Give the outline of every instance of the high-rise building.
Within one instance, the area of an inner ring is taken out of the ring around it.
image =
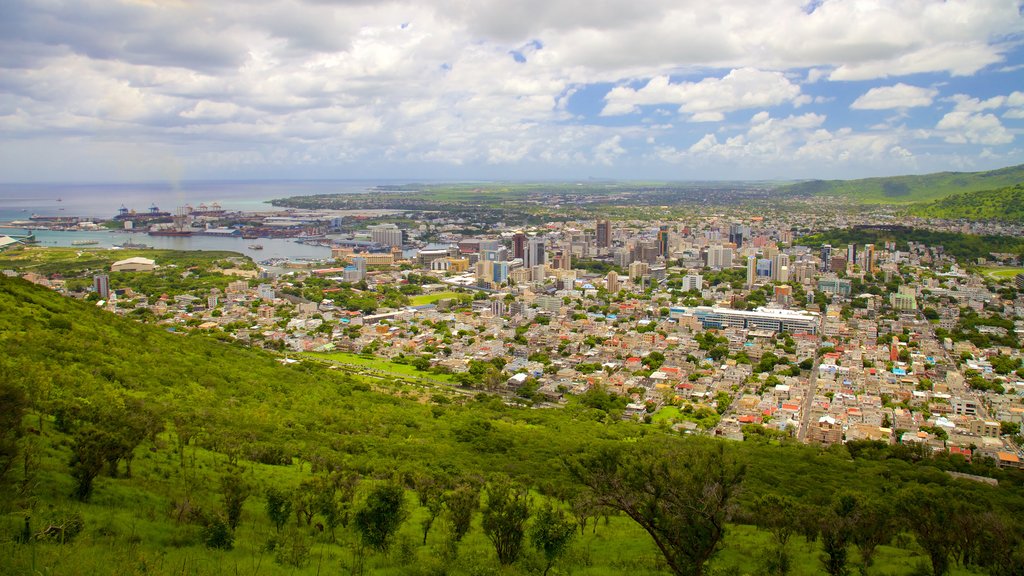
[[[856,263],[856,254],[857,256],[856,246],[853,242],[847,245],[847,255],[846,259],[848,264],[853,265]]]
[[[661,225],[659,229],[657,240],[658,251],[658,255],[662,257],[667,257],[669,253],[669,227],[666,225]]]
[[[632,262],[630,249],[620,248],[613,251],[613,263],[620,268],[625,268]]]
[[[771,279],[774,281],[787,282],[788,280],[789,255],[779,252],[772,256],[773,263],[772,270],[772,275]],[[782,278],[783,274],[785,274],[787,278]]]
[[[363,257],[353,257],[352,262],[353,266],[355,267],[359,274],[359,280],[365,278],[367,271],[367,258]]]
[[[389,223],[369,226],[371,237],[373,242],[387,246],[402,246],[404,242],[404,233],[397,225]]]
[[[716,270],[720,269],[731,268],[733,264],[733,250],[725,246],[718,245],[709,247],[707,258],[707,265],[711,268]]]
[[[598,248],[606,248],[611,246],[611,236],[612,238],[611,224],[609,220],[598,220],[596,224],[596,244]]]
[[[824,244],[821,248],[820,258],[821,260],[820,270],[823,272],[827,272],[831,270],[832,246],[828,244]]]
[[[606,288],[608,292],[614,294],[618,292],[620,288],[618,274],[614,271],[610,271],[606,277]]]
[[[756,275],[757,259],[755,255],[751,255],[747,257],[746,281],[746,285],[748,289],[754,286],[757,274]]]
[[[750,234],[749,227],[740,223],[730,223],[728,241],[734,244],[737,249],[742,247],[745,237],[749,237]]]
[[[866,272],[873,273],[876,271],[876,265],[875,244],[864,244],[864,254],[863,258],[864,262],[864,268]]]
[[[681,290],[684,292],[694,291],[694,290],[699,292],[703,286],[703,279],[701,274],[691,273],[683,277],[682,281]]]
[[[104,274],[94,275],[94,290],[101,299],[107,299],[109,296],[109,277]]]
[[[524,266],[528,268],[532,268],[546,263],[546,258],[545,243],[543,238],[531,237],[526,242],[524,257]]]
[[[527,237],[524,233],[518,232],[513,235],[513,258],[523,259],[525,262],[525,252]]]
[[[631,279],[641,278],[649,272],[649,266],[646,262],[638,261],[630,264],[629,267],[629,275]]]

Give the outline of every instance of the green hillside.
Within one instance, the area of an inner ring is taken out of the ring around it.
[[[17,279],[0,277],[0,496],[0,574],[539,574],[554,560],[550,574],[765,574],[767,558],[784,558],[795,576],[821,574],[825,541],[851,572],[873,551],[872,574],[911,575],[930,562],[947,562],[957,550],[967,566],[954,564],[948,574],[1011,574],[1024,552],[1018,520],[1024,516],[1024,473],[994,469],[990,461],[930,456],[915,448],[862,443],[825,450],[764,438],[743,443],[681,438],[664,427],[619,420],[613,399],[597,390],[563,408],[543,410],[512,407],[493,394],[470,396],[344,373],[310,361],[285,366],[273,355],[200,336],[182,336],[126,320]],[[704,572],[679,553],[675,572],[640,524],[616,510],[638,506],[637,520],[656,519],[652,529],[669,539],[667,550],[693,550],[724,527],[725,536]],[[487,532],[516,526],[524,513],[529,534],[517,561],[502,567]],[[997,477],[999,487],[951,478],[945,469]],[[567,547],[534,546],[553,539],[567,520],[573,535]],[[714,507],[724,488],[730,488],[725,506]]]
[[[779,188],[780,193],[796,196],[837,196],[865,203],[908,203],[934,201],[954,194],[995,189],[1015,185],[1024,181],[1024,164],[996,170],[981,172],[944,172],[921,175],[911,175],[850,180],[817,180],[802,182]]]
[[[1024,223],[1024,183],[997,189],[955,194],[933,202],[911,207],[909,212],[918,216],[938,218],[982,220],[999,220],[1012,223]]]

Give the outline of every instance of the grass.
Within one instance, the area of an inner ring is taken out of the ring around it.
[[[344,352],[328,352],[324,353],[308,353],[307,356],[363,369],[371,373],[375,373],[379,375],[392,376],[421,380],[425,379],[452,383],[451,376],[447,374],[436,374],[420,371],[409,365],[395,363],[384,358],[373,356],[365,356],[357,354]]]
[[[1024,274],[1024,267],[1001,267],[996,266],[992,267],[980,267],[979,272],[995,280],[1005,280],[1014,278],[1017,274]]]
[[[672,421],[679,418],[680,414],[679,408],[675,406],[667,405],[657,411],[652,417],[652,422],[656,423],[663,421]]]
[[[410,298],[410,305],[417,306],[432,304],[442,299],[455,298],[464,295],[459,293],[450,291],[412,296]]]

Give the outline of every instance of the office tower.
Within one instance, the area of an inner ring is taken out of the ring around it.
[[[866,272],[874,273],[876,269],[875,244],[864,244],[864,267]]]
[[[598,220],[596,226],[596,244],[598,248],[605,248],[610,247],[612,234],[611,228],[611,224],[609,220]]]
[[[527,240],[527,236],[521,232],[516,232],[513,237],[513,258],[521,259],[525,261],[525,249]]]
[[[788,277],[789,255],[782,253],[777,253],[772,256],[773,265],[772,266],[772,274],[771,279],[774,281],[786,282],[789,278],[782,278],[784,268]]]
[[[694,273],[685,275],[682,281],[681,290],[684,292],[694,291],[694,290],[699,292],[703,286],[703,280],[702,275]]]
[[[545,241],[541,238],[531,237],[526,242],[524,258],[524,266],[528,268],[532,268],[546,263]]]
[[[106,274],[94,275],[94,290],[101,299],[107,299],[109,296],[109,278]]]
[[[659,229],[657,240],[658,251],[658,255],[662,257],[667,257],[669,250],[669,229],[667,225],[662,225]]]
[[[755,255],[750,255],[747,259],[747,267],[746,284],[748,289],[754,286],[756,279],[756,273],[757,259]]]
[[[620,268],[625,268],[632,262],[630,250],[623,248],[618,248],[613,253],[613,263]]]
[[[614,271],[610,271],[606,277],[606,288],[608,292],[613,294],[618,292],[620,288],[619,283],[619,279],[618,274]]]
[[[357,272],[358,280],[362,280],[366,277],[367,269],[367,258],[363,257],[353,257],[352,264]]]
[[[718,270],[732,267],[733,263],[733,250],[728,247],[717,245],[719,246],[711,246],[708,250],[707,263],[710,268]]]
[[[745,236],[749,234],[747,227],[740,223],[734,223],[730,225],[728,241],[734,244],[737,249],[742,247]]]
[[[850,243],[847,247],[847,255],[846,259],[848,264],[853,265],[856,263],[856,246],[854,243]]]
[[[821,263],[820,269],[823,273],[831,270],[832,246],[828,244],[824,244],[821,249],[820,257]]]

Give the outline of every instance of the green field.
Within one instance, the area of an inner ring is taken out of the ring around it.
[[[428,304],[432,304],[442,299],[457,298],[465,295],[456,292],[447,291],[443,292],[412,296],[409,298],[411,306],[419,306]]]
[[[977,269],[984,275],[996,280],[1005,280],[1014,278],[1017,274],[1024,274],[1024,268],[1018,267],[981,267]]]
[[[367,373],[382,376],[392,376],[422,380],[430,380],[448,383],[452,382],[450,374],[436,374],[420,371],[409,365],[396,363],[380,357],[343,352],[325,352],[323,353],[309,353],[305,355],[311,358],[319,359],[364,369]]]

